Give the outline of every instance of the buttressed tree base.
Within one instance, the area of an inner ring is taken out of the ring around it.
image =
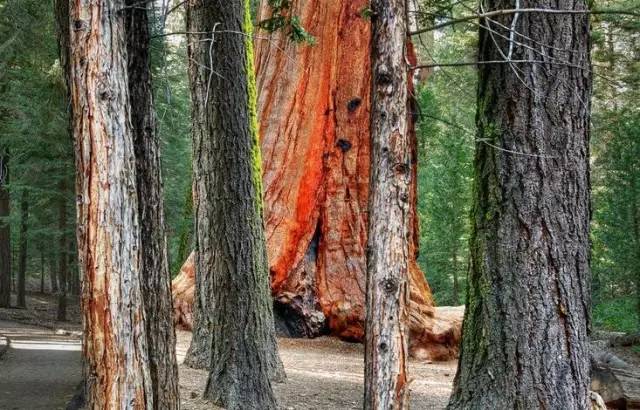
[[[296,337],[313,337],[323,334],[331,334],[350,341],[363,341],[364,323],[367,227],[367,202],[369,193],[370,137],[369,127],[371,74],[370,67],[371,22],[363,12],[369,3],[365,0],[335,0],[330,2],[292,1],[291,11],[315,38],[317,44],[311,45],[293,43],[285,33],[261,33],[256,40],[256,63],[261,143],[262,149],[266,231],[272,293],[276,309],[276,322],[280,333]],[[413,145],[411,200],[410,299],[409,305],[410,351],[416,357],[434,360],[446,360],[457,356],[461,321],[460,314],[441,314],[435,309],[430,289],[417,263],[418,221],[416,213],[416,141],[414,136]],[[193,257],[189,257],[173,284],[174,320],[178,326],[190,329],[194,279]],[[271,9],[264,3],[259,10],[259,21],[270,17]]]

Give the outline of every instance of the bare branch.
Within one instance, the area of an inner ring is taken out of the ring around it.
[[[468,66],[499,64],[508,64],[512,63],[519,64],[538,64],[561,65],[588,71],[590,70],[590,68],[577,65],[566,62],[559,62],[536,60],[494,60],[490,61],[484,61],[462,62],[443,63],[423,64],[418,65],[408,68],[411,70],[423,68],[445,67]]]
[[[530,8],[525,8],[521,9],[510,9],[496,10],[458,18],[429,27],[409,32],[408,35],[412,36],[435,30],[457,24],[482,18],[499,16],[504,15],[509,15],[519,13],[533,13],[556,14],[566,14],[570,15],[581,14],[595,15],[600,14],[613,14],[634,16],[639,17],[640,13],[630,10],[566,10],[552,9]]]

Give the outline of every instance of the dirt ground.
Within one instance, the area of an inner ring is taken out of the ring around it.
[[[280,354],[287,374],[287,382],[273,385],[281,409],[288,410],[315,410],[362,409],[363,383],[363,345],[346,343],[333,338],[324,337],[316,339],[279,339]],[[457,362],[429,363],[410,361],[410,376],[412,380],[410,385],[411,409],[431,410],[443,409],[449,396]],[[207,379],[207,372],[180,366],[180,385],[183,409],[188,410],[212,409],[211,405],[200,398]],[[182,361],[191,339],[191,332],[178,331],[178,360]]]
[[[287,374],[287,382],[274,385],[278,401],[282,410],[327,410],[362,409],[363,381],[363,345],[341,342],[335,338],[323,337],[316,339],[279,339],[280,354]],[[409,364],[411,380],[410,384],[411,408],[429,410],[443,409],[449,396],[457,362],[429,363],[411,360]],[[27,299],[28,309],[0,309],[0,320],[21,323],[52,330],[56,337],[65,336],[79,338],[81,329],[80,313],[77,300],[69,299],[68,322],[56,322],[56,300],[55,296],[30,293]],[[207,379],[207,371],[196,370],[180,365],[180,384],[182,408],[186,410],[200,410],[215,408],[201,398]],[[177,355],[181,364],[191,339],[191,332],[177,331]],[[611,351],[633,365],[640,366],[640,354],[632,348],[618,348]],[[31,385],[32,390],[42,401],[41,386]],[[56,372],[56,364],[51,362],[51,372]],[[0,335],[7,326],[6,322],[0,328]],[[39,371],[44,371],[44,363],[40,363]],[[0,360],[0,374],[4,370]],[[22,407],[9,407],[17,409]]]

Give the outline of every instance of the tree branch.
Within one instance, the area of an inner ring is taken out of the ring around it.
[[[630,10],[563,10],[553,9],[531,8],[525,8],[523,9],[508,9],[498,10],[475,14],[476,15],[466,16],[451,20],[429,27],[409,32],[408,35],[412,36],[435,30],[468,21],[488,17],[492,17],[504,15],[509,15],[517,13],[533,13],[556,14],[587,14],[591,15],[604,14],[614,14],[636,16],[640,16],[640,13]]]

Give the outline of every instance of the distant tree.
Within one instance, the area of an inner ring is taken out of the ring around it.
[[[73,126],[76,150],[79,264],[84,278],[82,299],[84,331],[83,348],[85,363],[85,393],[90,408],[155,409],[147,346],[143,293],[141,289],[141,248],[134,140],[131,118],[127,64],[127,34],[122,2],[113,0],[84,1],[70,0],[68,4],[70,30],[69,53],[69,72]],[[57,5],[62,8],[67,2],[61,1]]]
[[[67,301],[68,287],[69,268],[68,259],[68,224],[69,226],[67,204],[65,198],[69,189],[63,179],[59,185],[60,193],[57,206],[58,212],[58,245],[59,249],[58,253],[57,279],[58,285],[59,283],[57,297],[58,301],[57,312],[57,321],[67,321],[67,309],[68,299]]]
[[[588,331],[590,316],[589,224],[590,216],[589,145],[591,81],[589,47],[589,19],[587,15],[530,13],[498,17],[493,20],[541,46],[524,47],[508,41],[510,31],[502,29],[503,38],[484,28],[492,22],[481,18],[479,59],[483,61],[508,60],[547,60],[546,50],[553,50],[553,64],[487,64],[479,66],[475,181],[468,292],[460,360],[448,409],[495,409],[518,408],[589,409],[588,393],[590,378]],[[564,10],[587,10],[586,3],[560,0],[552,8]],[[486,11],[513,8],[512,2],[504,0],[490,0],[485,3]],[[547,2],[528,1],[519,5],[524,8],[548,8]]]
[[[10,194],[7,186],[9,181],[8,153],[4,147],[0,146],[0,307],[10,307],[11,301],[11,242],[10,225],[8,219],[10,215]]]
[[[160,143],[157,132],[157,123],[153,100],[153,92],[151,80],[149,10],[149,4],[140,5],[139,0],[127,0],[126,24],[129,94],[136,168],[136,184],[138,195],[139,218],[141,231],[141,286],[145,315],[145,321],[150,372],[151,373],[154,409],[179,409],[178,369],[175,347],[176,341],[173,323],[170,277],[166,240],[160,153]]]
[[[226,2],[197,1],[188,3],[187,18],[187,31],[193,33],[188,38],[193,114],[195,215],[196,225],[196,276],[194,337],[186,360],[191,366],[212,367],[204,397],[228,409],[276,409],[271,381],[284,379],[284,371],[277,352],[264,233],[260,154],[253,59],[252,26],[248,0],[234,0]]]
[[[20,199],[20,229],[18,267],[17,305],[20,308],[26,308],[26,286],[28,242],[29,204],[27,190],[23,188]]]
[[[406,2],[402,0],[375,0],[370,4],[374,17],[372,22],[371,173],[370,181],[368,243],[365,338],[365,386],[364,409],[407,409],[409,392],[407,371],[408,337],[409,262],[412,257],[410,249],[411,215],[410,190],[413,176],[412,167],[412,144],[410,140],[408,101],[408,74],[405,51],[407,26]]]
[[[639,27],[636,18],[617,15],[601,15],[594,19],[593,27],[595,84],[592,149],[593,167],[592,173],[594,220],[592,225],[593,233],[593,274],[594,326],[617,331],[635,332],[640,331],[640,117],[638,105],[640,98],[640,74],[637,63],[640,59]],[[640,1],[607,0],[600,7],[640,9]]]

